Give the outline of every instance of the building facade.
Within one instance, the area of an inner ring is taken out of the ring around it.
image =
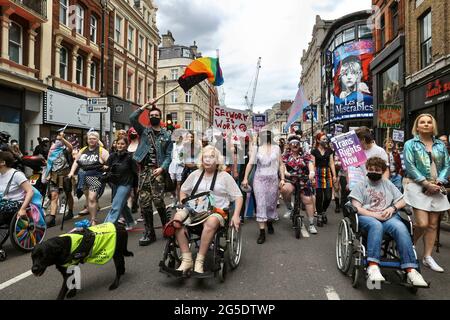
[[[449,1],[431,0],[405,1],[405,32],[406,36],[405,55],[405,70],[406,75],[405,84],[406,88],[405,105],[405,120],[406,136],[411,137],[411,128],[416,117],[422,113],[430,113],[436,117],[440,133],[449,135],[450,121],[450,24],[449,18],[450,14],[450,5]]]
[[[218,99],[217,90],[206,80],[192,88],[186,94],[181,87],[177,89],[166,96],[158,103],[164,114],[164,120],[170,114],[173,122],[179,125],[182,129],[201,131],[207,128],[212,124],[213,110],[214,105],[217,105]],[[172,34],[169,30],[166,34],[162,35],[162,45],[159,49],[158,70],[158,86],[157,91],[159,96],[172,89],[178,85],[177,79],[184,73],[185,67],[189,65],[194,59],[202,57],[195,42],[192,46],[176,45]]]
[[[371,65],[371,69],[373,77],[374,120],[373,125],[376,131],[377,142],[381,144],[386,136],[387,129],[377,128],[378,108],[383,105],[393,105],[400,106],[404,111],[405,105],[405,80],[404,76],[405,72],[405,4],[406,0],[392,0],[388,1],[378,0],[373,0],[372,3],[376,8],[374,16],[373,32],[375,48],[375,55]],[[401,130],[404,130],[404,114],[403,117]]]
[[[301,86],[303,86],[305,97],[311,105],[315,105],[317,109],[317,121],[312,123],[309,121],[304,121],[303,116],[299,120],[302,124],[302,129],[305,135],[309,135],[317,129],[322,127],[323,120],[325,112],[322,103],[321,98],[321,45],[329,28],[334,21],[322,20],[318,14],[316,17],[316,22],[313,28],[312,39],[308,46],[308,50],[303,50],[301,61],[302,70],[300,82]]]
[[[263,128],[272,131],[275,135],[286,134],[288,133],[285,128],[289,114],[289,110],[291,103],[284,104],[280,103],[275,103],[272,108],[265,111],[266,121],[266,126]]]
[[[43,0],[25,1],[0,0],[0,53],[0,130],[9,132],[12,139],[18,139],[23,151],[29,152],[33,150],[37,142],[36,138],[39,134],[39,127],[42,122],[41,107],[46,89],[49,82],[50,66],[47,54],[50,45],[52,2]]]
[[[106,89],[112,113],[112,119],[113,131],[120,129],[128,129],[130,125],[129,116],[134,110],[156,96],[157,59],[157,49],[161,41],[156,24],[156,7],[153,0],[132,1],[110,0],[112,8],[110,15],[108,33],[108,63],[107,67],[108,73]],[[148,116],[142,115],[141,121],[148,126]]]
[[[372,31],[369,24],[371,13],[366,11],[360,11],[342,17],[334,21],[330,27],[321,45],[321,105],[325,107],[324,130],[334,134],[336,125],[342,126],[344,131],[363,125],[372,126],[373,118],[373,99],[372,78],[370,70],[370,64],[373,58],[374,48],[372,37]]]

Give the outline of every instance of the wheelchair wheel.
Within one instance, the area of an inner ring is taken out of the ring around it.
[[[338,233],[336,241],[336,261],[338,269],[346,275],[349,270],[351,264],[352,252],[352,243],[351,245],[352,237],[352,232],[350,228],[350,223],[347,218],[340,221],[338,228]]]
[[[164,248],[163,260],[166,264],[168,268],[174,269],[178,268],[181,263],[181,259],[180,258],[181,254],[178,252],[176,244],[174,239],[169,239],[166,243],[165,250]]]
[[[10,225],[10,238],[11,242],[16,249],[23,252],[28,252],[32,251],[35,246],[43,241],[46,233],[47,228],[45,220],[41,215],[39,209],[35,205],[31,204],[29,210],[28,208],[26,212],[27,214],[25,218],[17,219],[17,213],[13,218]]]
[[[238,267],[241,258],[242,248],[242,234],[241,230],[242,226],[241,226],[238,232],[232,227],[228,228],[227,243],[225,254],[225,258],[231,269],[232,270]]]
[[[297,216],[296,218],[295,225],[295,237],[298,239],[300,239],[301,235],[301,229],[303,224],[301,216]]]
[[[219,273],[218,272],[220,282],[223,283],[225,281],[227,270],[227,264],[225,262],[221,262],[220,264],[220,268]]]
[[[359,266],[353,266],[352,274],[351,275],[352,283],[352,287],[356,289],[357,288],[359,287],[359,280],[361,271]]]

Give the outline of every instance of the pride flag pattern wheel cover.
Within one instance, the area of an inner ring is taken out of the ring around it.
[[[39,209],[36,205],[32,204],[30,206],[30,210],[27,210],[27,214],[26,218],[21,218],[16,220],[14,229],[15,235],[15,239],[17,244],[24,249],[32,250],[35,246],[43,241],[46,231],[46,225],[44,217],[41,214]]]

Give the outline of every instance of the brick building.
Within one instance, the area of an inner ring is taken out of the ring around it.
[[[450,1],[434,0],[411,0],[405,2],[405,32],[406,36],[405,53],[405,85],[406,89],[405,103],[406,107],[405,116],[406,136],[411,136],[410,132],[415,118],[422,113],[430,113],[437,117],[439,132],[449,134],[450,122],[450,8]]]
[[[374,121],[373,126],[376,130],[377,143],[382,144],[386,133],[386,129],[377,129],[377,110],[380,105],[399,105],[404,108],[405,85],[404,81],[405,67],[405,62],[404,58],[405,50],[405,3],[409,0],[373,0],[372,3],[375,7],[373,18],[373,33],[375,48],[375,55],[371,64],[371,68],[373,79],[374,103]]]

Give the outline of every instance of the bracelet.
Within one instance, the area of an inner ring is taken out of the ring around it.
[[[396,207],[394,204],[390,206],[396,211],[398,211],[397,207]]]

